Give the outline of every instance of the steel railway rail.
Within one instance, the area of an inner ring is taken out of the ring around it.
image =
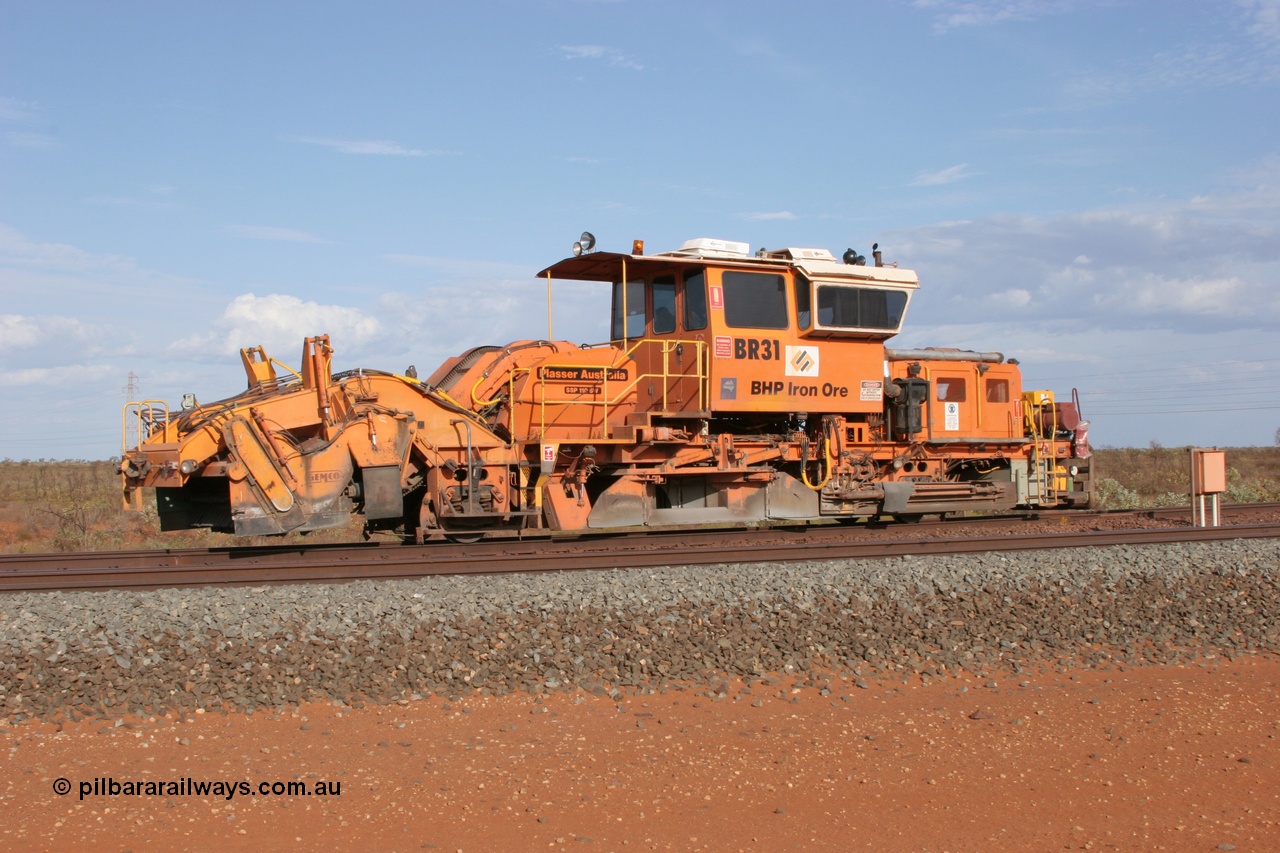
[[[323,583],[445,575],[480,574],[803,560],[860,559],[915,555],[968,553],[1280,537],[1280,524],[1273,519],[1280,503],[1227,506],[1223,517],[1254,520],[1271,512],[1273,518],[1263,523],[1236,523],[1214,528],[1132,526],[1137,523],[1186,517],[1186,508],[1084,513],[1046,513],[904,526],[836,525],[642,533],[560,539],[486,541],[473,544],[440,543],[422,546],[370,543],[351,545],[283,546],[58,554],[0,555],[0,592],[105,589],[137,589],[219,585],[258,585],[301,582]],[[1010,530],[1036,522],[1077,523],[1089,519],[1132,522],[1126,529],[1021,533]],[[997,535],[975,534],[984,526],[1004,527]],[[969,535],[949,535],[952,528],[970,530]]]

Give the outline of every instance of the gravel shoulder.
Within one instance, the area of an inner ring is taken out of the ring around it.
[[[905,673],[939,677],[960,672],[1011,671],[1068,657],[1096,663],[1170,663],[1207,649],[1235,653],[1280,650],[1280,539],[863,560],[710,566],[244,588],[0,595],[0,718],[62,720],[174,712],[270,709],[323,700],[390,702],[432,696],[537,694],[571,688],[609,695],[650,691],[674,682],[712,684],[723,677],[753,679],[772,673],[802,676],[810,687],[829,677]]]
[[[1280,760],[1280,541],[1231,542],[847,561],[181,591],[19,594],[0,597],[0,743],[4,743],[0,847],[7,849],[262,849],[366,846],[378,849],[944,850],[1063,849],[1280,850]]]

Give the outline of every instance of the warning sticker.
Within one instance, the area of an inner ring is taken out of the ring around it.
[[[959,430],[959,402],[944,402],[944,429],[948,431],[955,431]]]
[[[714,340],[714,354],[716,358],[724,358],[728,359],[733,357],[733,339],[729,336],[716,336]]]
[[[883,382],[879,380],[863,380],[860,385],[860,392],[859,399],[862,401],[881,401],[883,398]]]

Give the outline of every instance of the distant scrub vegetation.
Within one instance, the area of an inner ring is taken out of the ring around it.
[[[1101,509],[1126,509],[1140,507],[1190,506],[1190,460],[1187,448],[1166,448],[1155,446],[1147,449],[1111,448],[1095,449],[1092,472],[1096,482],[1096,496]],[[1280,500],[1280,447],[1226,448],[1228,490],[1221,498],[1227,503],[1247,503]]]
[[[141,514],[122,509],[118,474],[112,461],[5,460],[0,461],[0,552],[84,551],[147,548],[163,549],[241,544],[264,544],[303,540],[299,533],[282,540],[269,537],[238,538],[202,530],[161,533],[151,493]],[[1096,449],[1093,470],[1099,507],[1107,509],[1189,505],[1189,461],[1187,449],[1154,447],[1147,449]],[[1227,448],[1228,480],[1227,502],[1280,501],[1280,447]],[[307,543],[357,541],[362,537],[359,521],[347,526],[306,536]]]
[[[284,540],[265,537],[242,538],[203,530],[161,532],[151,490],[146,491],[143,512],[126,511],[122,505],[120,481],[113,461],[57,460],[14,461],[7,459],[0,462],[0,552],[86,551],[149,548],[155,549],[201,547],[236,544],[281,544]],[[360,524],[308,534],[307,542],[356,541],[361,538]],[[292,537],[301,542],[301,534]]]

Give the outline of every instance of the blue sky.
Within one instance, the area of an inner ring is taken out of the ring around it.
[[[546,335],[545,289],[533,273],[565,255],[581,230],[593,230],[603,249],[625,250],[636,237],[660,252],[698,235],[751,242],[751,246],[883,247],[887,259],[918,270],[923,284],[898,344],[996,349],[1022,361],[1027,387],[1078,388],[1096,445],[1272,444],[1280,416],[1280,0],[1151,3],[1120,0],[906,0],[874,4],[564,0],[458,3],[84,3],[0,0],[0,386],[0,458],[106,458],[119,453],[119,409],[132,376],[139,396],[177,402],[185,390],[211,401],[244,387],[237,349],[257,344],[295,364],[305,334],[331,333],[339,367],[429,370],[469,346]],[[584,342],[606,337],[604,288],[565,284],[556,289],[555,336]]]

